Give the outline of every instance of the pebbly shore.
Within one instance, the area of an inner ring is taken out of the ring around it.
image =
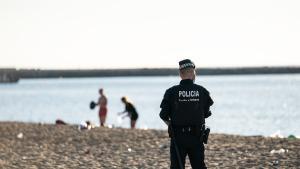
[[[67,168],[70,169],[94,169],[98,168],[109,169],[115,168],[126,169],[162,169],[169,168],[169,138],[166,131],[162,130],[152,130],[113,128],[99,127],[88,130],[79,130],[77,125],[34,124],[28,123],[6,122],[0,122],[0,168],[7,169],[53,169]],[[245,136],[218,134],[211,134],[209,138],[209,144],[205,146],[206,163],[209,168],[300,168],[300,139],[275,138],[258,136]],[[186,169],[190,167],[187,159]]]

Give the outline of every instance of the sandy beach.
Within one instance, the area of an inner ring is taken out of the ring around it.
[[[53,124],[39,124],[8,122],[0,122],[0,168],[8,169],[13,168],[31,169],[40,168],[73,168],[80,168],[84,169],[99,168],[109,169],[113,168],[132,169],[139,168],[160,169],[169,168],[169,138],[166,131],[160,130],[151,130],[112,128],[94,128],[90,130],[79,130],[77,125],[62,125],[58,126]],[[300,168],[300,139],[274,138],[258,136],[242,136],[219,134],[210,134],[209,143],[206,147],[206,163],[209,168]],[[187,159],[186,169],[190,167]]]

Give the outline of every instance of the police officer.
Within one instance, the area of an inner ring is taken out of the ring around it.
[[[160,117],[168,126],[169,135],[171,138],[170,153],[171,165],[170,169],[180,169],[185,167],[185,159],[188,154],[190,162],[193,169],[198,169],[207,168],[204,161],[203,128],[205,123],[205,119],[211,115],[209,109],[213,102],[207,90],[203,87],[194,83],[196,74],[195,71],[195,65],[190,59],[186,59],[179,62],[179,72],[181,79],[180,84],[167,89],[160,106],[161,108]]]

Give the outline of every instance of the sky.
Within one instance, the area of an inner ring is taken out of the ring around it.
[[[96,69],[119,68],[149,68],[176,67],[181,59],[189,58],[194,61],[197,67],[233,67],[266,66],[300,66],[300,0],[217,0],[201,1],[153,0],[149,1],[143,0],[50,0],[0,0],[0,67],[55,69]]]

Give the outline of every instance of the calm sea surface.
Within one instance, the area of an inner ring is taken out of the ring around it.
[[[98,109],[90,110],[89,105],[90,101],[96,101],[98,97],[98,88],[103,87],[108,99],[108,112],[107,123],[116,126],[125,127],[129,127],[129,119],[127,118],[122,120],[116,113],[124,110],[124,106],[119,99],[123,96],[128,96],[134,103],[139,113],[139,118],[137,124],[137,128],[143,128],[166,129],[165,124],[160,120],[159,115],[160,110],[159,106],[164,93],[167,88],[179,82],[179,77],[175,76],[166,76],[162,77],[117,77],[95,78],[49,79],[23,79],[16,84],[0,84],[0,121],[14,121],[31,122],[54,123],[57,118],[62,119],[68,123],[79,124],[85,120],[89,120],[98,125]],[[292,134],[300,136],[300,74],[289,75],[260,75],[198,76],[196,82],[205,87],[210,91],[215,103],[212,109],[213,115],[207,120],[207,124],[211,127],[212,132],[217,133],[239,134],[244,135],[263,135],[268,136],[278,131],[285,136]]]

